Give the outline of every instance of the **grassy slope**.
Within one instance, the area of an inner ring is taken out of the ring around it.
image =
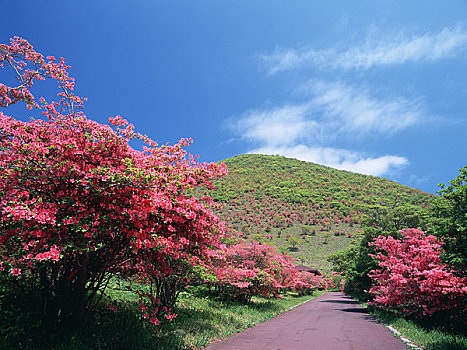
[[[298,262],[328,271],[331,267],[325,258],[331,254],[343,249],[351,243],[359,229],[365,214],[382,207],[389,208],[397,205],[406,204],[422,207],[427,207],[433,196],[418,190],[381,178],[342,171],[319,165],[279,156],[251,155],[241,155],[224,161],[228,168],[230,174],[215,183],[216,190],[209,193],[223,207],[217,211],[219,216],[227,222],[229,228],[260,241],[274,245],[283,251],[287,251]]]

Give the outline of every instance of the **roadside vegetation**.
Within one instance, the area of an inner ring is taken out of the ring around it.
[[[410,228],[410,222],[401,222],[396,226],[391,213],[382,220],[377,218],[370,222],[371,226],[364,229],[362,239],[345,250],[333,255],[328,258],[336,270],[343,274],[346,280],[345,291],[363,302],[368,303],[373,311],[386,322],[392,325],[405,336],[424,348],[431,349],[467,349],[465,326],[467,322],[467,281],[466,277],[467,247],[467,167],[464,167],[456,178],[450,181],[448,186],[443,185],[428,215],[420,218],[418,228]]]
[[[79,330],[62,328],[59,333],[49,329],[45,333],[33,314],[15,316],[11,312],[9,320],[2,320],[2,335],[0,343],[1,350],[19,349],[48,349],[63,350],[108,349],[149,350],[200,349],[212,343],[260,323],[320,295],[324,292],[316,290],[310,295],[299,295],[293,292],[284,293],[280,298],[269,299],[255,296],[248,304],[234,298],[225,301],[216,297],[205,287],[195,287],[188,291],[182,292],[173,311],[178,316],[172,320],[162,319],[159,325],[154,326],[141,317],[137,298],[127,290],[121,290],[121,285],[114,279],[112,285],[99,308],[87,326]],[[34,310],[33,303],[39,301],[32,294],[24,301]],[[30,321],[24,325],[25,320]]]
[[[462,327],[460,322],[456,330],[446,328],[434,325],[429,319],[411,319],[406,317],[398,316],[392,312],[389,312],[376,307],[369,307],[368,310],[379,320],[401,333],[401,336],[409,340],[414,344],[426,350],[458,350],[467,349],[467,335],[461,331]]]

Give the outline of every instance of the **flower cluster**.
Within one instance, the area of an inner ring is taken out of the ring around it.
[[[290,258],[277,252],[273,246],[253,241],[248,241],[225,247],[218,251],[217,257],[213,262],[211,272],[215,277],[215,285],[217,286],[219,293],[234,296],[247,301],[254,295],[261,295],[267,297],[279,297],[280,292],[288,288],[295,288],[297,283],[298,273]],[[301,286],[307,284],[303,280]]]
[[[415,229],[407,229],[399,232],[403,236],[399,239],[390,236],[386,237],[380,236],[371,244],[381,251],[372,256],[378,260],[381,269],[371,271],[369,275],[373,281],[374,285],[369,292],[375,296],[373,304],[389,309],[398,311],[405,314],[430,315],[440,310],[460,307],[465,309],[464,299],[467,294],[467,279],[455,276],[440,260],[440,253],[441,243],[435,236],[426,236],[425,232]]]

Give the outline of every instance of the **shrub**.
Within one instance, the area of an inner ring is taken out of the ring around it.
[[[280,292],[286,288],[293,285],[293,280],[297,274],[297,270],[288,257],[277,253],[273,246],[252,241],[225,247],[218,251],[213,263],[211,272],[215,279],[213,283],[216,287],[219,294],[224,297],[235,297],[244,301],[248,302],[253,295],[261,295],[265,297],[269,297],[273,296],[278,297]]]
[[[305,271],[300,271],[294,280],[294,284],[292,288],[297,291],[301,295],[309,295],[313,293],[317,289],[321,290],[326,288],[326,281],[322,275],[316,275],[312,273]]]
[[[395,310],[406,315],[431,315],[438,311],[449,309],[459,309],[465,311],[464,299],[467,294],[466,279],[455,276],[440,260],[440,248],[442,243],[435,236],[426,236],[424,232],[417,229],[400,230],[401,238],[397,239],[393,237],[378,237],[371,245],[380,250],[377,254],[372,255],[379,261],[380,269],[372,270],[369,275],[375,284],[369,291],[375,296],[373,304],[390,310]]]

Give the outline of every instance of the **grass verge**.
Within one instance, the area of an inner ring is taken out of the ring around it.
[[[439,328],[430,327],[426,325],[422,325],[417,322],[398,316],[393,313],[389,312],[373,307],[369,307],[368,310],[375,316],[386,324],[396,329],[401,333],[403,337],[409,339],[411,342],[420,347],[427,350],[467,350],[467,336],[462,334],[448,332]]]

